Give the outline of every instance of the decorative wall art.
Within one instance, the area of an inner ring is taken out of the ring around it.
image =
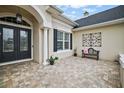
[[[102,42],[101,39],[102,41],[101,36],[101,32],[96,32],[98,33],[92,33],[82,34],[83,43],[82,46],[85,47],[101,47],[102,46]]]

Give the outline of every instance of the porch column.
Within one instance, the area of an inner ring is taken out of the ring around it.
[[[43,31],[44,29],[44,40],[43,47],[44,45],[43,53],[44,51],[43,56],[43,65],[47,65],[49,63],[47,62],[48,56],[48,28],[44,28]]]

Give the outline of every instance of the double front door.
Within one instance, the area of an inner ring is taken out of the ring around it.
[[[31,58],[31,29],[28,29],[11,26],[5,25],[0,24],[0,63],[5,62],[17,60],[29,58]]]

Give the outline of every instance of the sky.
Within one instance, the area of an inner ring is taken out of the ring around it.
[[[88,11],[89,12],[89,16],[90,15],[106,10],[107,10],[111,8],[118,6],[116,5],[57,5],[57,7],[64,11],[63,15],[64,15],[73,20],[73,21],[79,19],[83,17],[83,15],[84,11]]]

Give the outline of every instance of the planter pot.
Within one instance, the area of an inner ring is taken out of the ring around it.
[[[77,56],[76,52],[75,54],[74,52],[74,56]]]
[[[50,61],[50,65],[54,65],[54,61]]]

